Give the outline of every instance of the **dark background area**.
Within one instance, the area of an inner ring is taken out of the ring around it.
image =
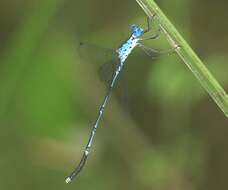
[[[131,0],[122,1],[92,0],[85,1],[61,0],[7,0],[1,0],[0,5],[0,137],[0,189],[8,190],[45,189],[96,189],[167,190],[211,190],[228,188],[228,161],[228,123],[227,119],[180,59],[174,54],[151,59],[138,49],[129,58],[106,109],[86,166],[78,177],[72,184],[66,185],[64,179],[79,161],[100,104],[105,93],[105,86],[99,79],[94,65],[89,63],[78,55],[77,46],[79,41],[90,42],[98,46],[115,48],[129,36],[129,28],[131,24],[136,23],[146,27],[146,16],[136,2]],[[215,1],[197,0],[161,0],[156,2],[203,61],[222,86],[228,91],[228,53],[228,23],[228,1],[222,0]],[[168,49],[169,45],[162,35],[159,40],[147,42],[148,46],[160,49]]]

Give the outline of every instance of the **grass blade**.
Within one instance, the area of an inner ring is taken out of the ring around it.
[[[225,113],[226,117],[228,117],[228,96],[225,91],[205,66],[200,59],[184,39],[173,25],[168,19],[158,6],[154,1],[155,0],[136,0],[137,2],[149,17],[153,17],[155,14],[160,24],[160,26],[167,39],[173,48],[177,47],[179,48],[176,48],[176,52],[179,56],[192,72],[199,81],[204,88],[210,95],[224,113]]]

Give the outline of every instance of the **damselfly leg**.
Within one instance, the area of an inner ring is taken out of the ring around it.
[[[146,38],[142,38],[143,35],[151,30],[151,22],[154,17],[147,19],[147,29],[145,30],[135,24],[131,26],[131,34],[129,38],[123,43],[120,46],[117,50],[103,48],[103,53],[95,51],[92,55],[88,56],[88,52],[92,52],[88,49],[93,49],[96,45],[89,45],[85,43],[80,43],[79,48],[79,52],[83,54],[86,57],[92,57],[92,62],[95,62],[99,57],[98,62],[101,63],[107,63],[99,69],[101,73],[104,72],[106,73],[106,83],[108,80],[108,88],[107,92],[99,109],[98,114],[93,126],[87,143],[84,149],[82,157],[79,163],[70,175],[66,179],[66,183],[71,182],[74,177],[77,176],[84,166],[88,157],[93,141],[94,137],[99,126],[99,123],[103,115],[106,106],[111,95],[111,93],[120,74],[123,69],[125,62],[128,57],[132,52],[134,48],[138,46],[144,50],[148,56],[154,57],[154,54],[166,54],[172,51],[171,50],[167,51],[161,51],[150,48],[141,43],[146,40],[156,39],[160,36],[160,32],[152,36]],[[109,63],[112,63],[112,68],[110,72],[106,72],[105,67],[109,67]],[[103,59],[104,56],[99,56],[105,53],[106,58]]]
[[[142,43],[145,41],[158,39],[161,36],[162,32],[160,26],[157,32],[157,33],[151,36],[146,37],[139,39],[138,44],[139,47],[149,56],[153,59],[155,59],[162,55],[168,55],[174,52],[175,52],[176,48],[172,48],[167,50],[158,50],[147,46]],[[147,33],[151,31],[152,29],[151,25],[152,19],[156,18],[156,16],[155,14],[152,18],[148,17],[147,20],[147,28],[144,33]]]
[[[140,42],[139,46],[145,53],[153,59],[155,59],[162,55],[169,55],[175,52],[176,48],[171,48],[167,50],[159,50],[149,47],[148,47],[145,45],[141,43]]]
[[[156,16],[156,14],[155,14],[151,17],[147,17],[147,28],[144,30],[144,34],[150,31],[151,31],[152,26],[151,25],[152,22]]]

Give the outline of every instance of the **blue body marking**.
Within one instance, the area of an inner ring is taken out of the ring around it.
[[[72,173],[67,177],[65,181],[67,183],[71,182],[74,177],[79,173],[85,164],[94,138],[96,131],[99,126],[99,123],[104,111],[104,109],[107,103],[109,98],[110,98],[111,92],[118,77],[123,67],[128,56],[130,55],[134,48],[141,44],[138,42],[143,39],[139,39],[144,33],[150,31],[150,26],[148,22],[148,28],[145,32],[143,29],[136,25],[132,25],[131,28],[131,34],[128,40],[124,43],[116,50],[118,57],[119,61],[113,74],[112,80],[108,91],[105,97],[104,98],[103,102],[100,107],[96,121],[93,127],[92,128],[88,142],[84,150],[83,155],[80,162],[76,167]]]
[[[119,60],[119,62],[116,68],[114,76],[112,80],[111,87],[113,87],[116,80],[118,76],[124,65],[125,61],[127,58],[131,53],[135,47],[137,47],[139,41],[141,36],[143,35],[144,31],[143,29],[136,25],[132,25],[131,28],[131,35],[129,39],[124,43],[122,45],[116,52],[117,52]]]

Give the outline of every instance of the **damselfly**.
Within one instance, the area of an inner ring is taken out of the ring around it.
[[[134,23],[131,27],[131,32],[130,36],[127,41],[121,44],[119,48],[115,52],[118,62],[115,67],[114,71],[112,74],[112,76],[107,93],[99,109],[98,115],[94,125],[93,124],[92,130],[90,134],[89,139],[86,145],[81,159],[79,163],[75,169],[73,171],[66,179],[66,183],[67,183],[71,182],[74,177],[78,175],[78,174],[82,169],[85,164],[90,151],[91,146],[98,127],[99,127],[99,123],[101,119],[106,105],[109,99],[114,86],[117,79],[125,64],[125,62],[128,57],[136,47],[140,47],[147,55],[151,56],[155,54],[156,53],[160,53],[160,52],[154,49],[150,48],[146,46],[142,43],[143,41],[148,40],[156,39],[158,38],[160,34],[160,30],[158,30],[158,33],[149,37],[144,37],[143,39],[143,35],[151,31],[151,23],[153,20],[153,18],[148,18],[147,21],[147,29],[144,29]],[[170,52],[170,50],[169,50],[165,52]]]

